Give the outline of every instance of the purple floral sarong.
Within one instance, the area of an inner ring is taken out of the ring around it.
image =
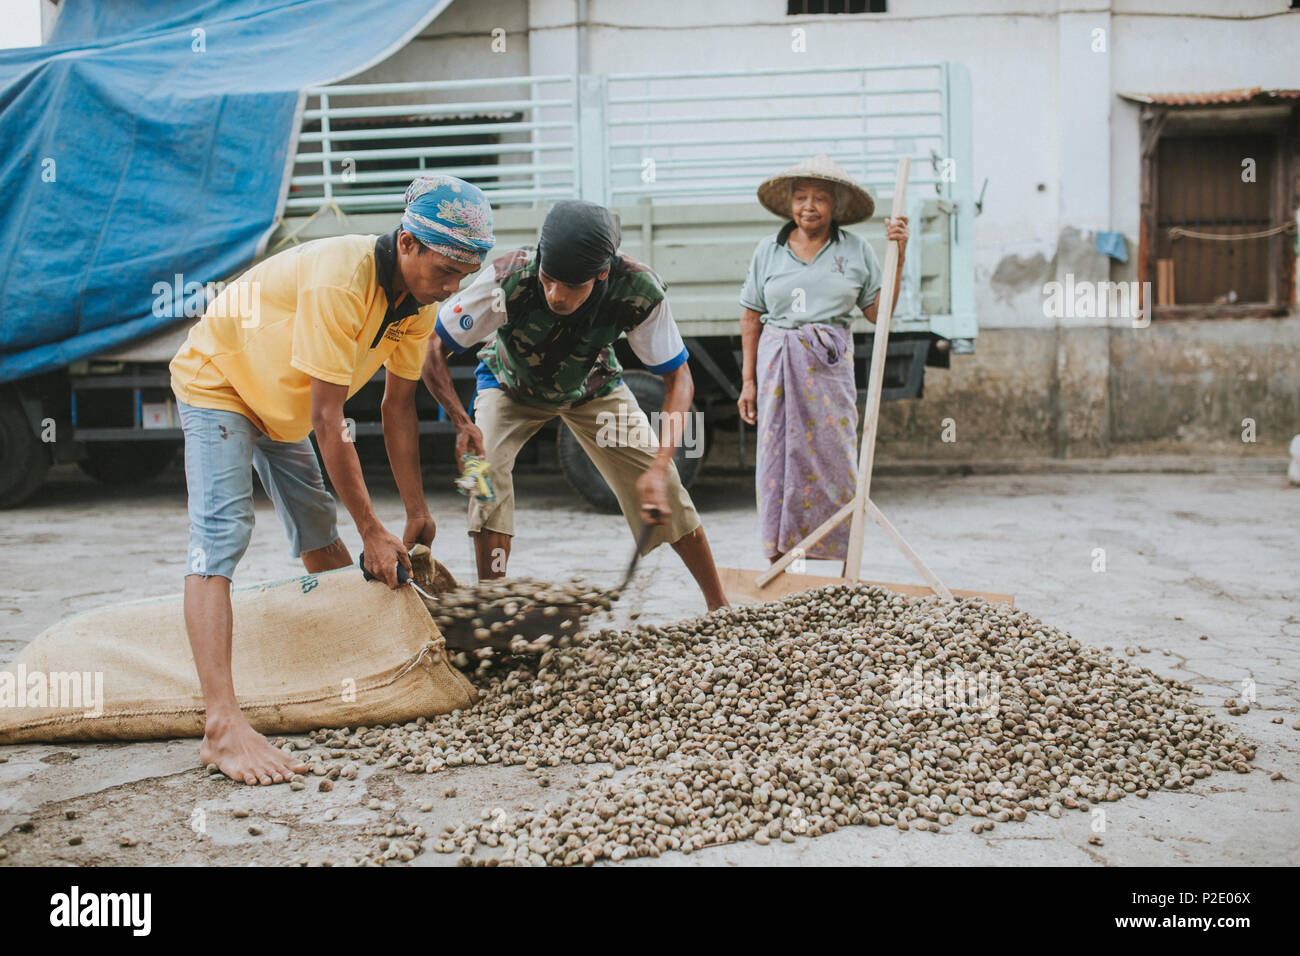
[[[768,558],[789,550],[854,497],[856,477],[858,411],[850,331],[836,326],[809,324],[791,330],[765,324],[760,337],[757,360],[757,422],[756,485],[762,545]],[[846,559],[849,523],[845,521],[807,552],[807,558]]]

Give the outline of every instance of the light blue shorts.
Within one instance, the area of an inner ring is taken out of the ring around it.
[[[177,401],[184,437],[190,525],[187,575],[220,576],[233,579],[234,570],[249,545],[254,524],[252,469],[256,471],[291,541],[291,556],[325,547],[338,539],[335,500],[325,489],[317,457],[309,439],[291,443],[274,441],[262,433],[249,419],[237,413],[196,407]]]

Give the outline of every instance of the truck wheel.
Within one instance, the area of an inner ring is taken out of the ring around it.
[[[145,482],[157,476],[169,465],[175,456],[178,445],[172,440],[143,440],[126,442],[87,442],[87,457],[78,464],[81,470],[91,477],[105,484],[116,485]]]
[[[619,513],[617,498],[567,426],[560,425],[556,444],[559,467],[572,488],[597,510],[606,513]],[[641,409],[649,417],[653,413],[661,411],[666,392],[663,380],[658,376],[642,370],[625,371],[623,377]],[[684,487],[690,487],[702,465],[705,437],[702,430],[696,433],[697,448],[695,457],[688,457],[686,448],[678,447],[674,460]],[[692,404],[691,415],[697,414]]]
[[[0,508],[14,507],[28,498],[39,488],[50,465],[50,456],[47,448],[32,429],[18,400],[11,395],[0,395]]]

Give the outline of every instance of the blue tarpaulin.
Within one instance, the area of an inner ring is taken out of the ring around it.
[[[296,137],[301,90],[359,73],[390,55],[422,30],[451,0],[134,0],[130,3],[66,0],[48,45],[0,52],[0,382],[46,371],[115,347],[174,322],[181,311],[156,315],[156,283],[219,282],[250,263],[260,252],[278,216]]]

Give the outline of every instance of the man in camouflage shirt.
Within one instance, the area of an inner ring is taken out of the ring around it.
[[[505,576],[513,531],[514,494],[512,472],[519,449],[546,423],[557,416],[569,427],[615,494],[633,534],[644,524],[654,525],[643,554],[668,541],[694,576],[710,610],[727,604],[703,528],[672,461],[694,393],[686,349],[668,307],[664,284],[650,268],[617,251],[620,230],[611,212],[593,203],[565,200],[548,213],[538,243],[494,259],[468,288],[443,304],[435,328],[443,344],[458,354],[481,342],[473,421],[457,398],[442,349],[431,338],[422,378],[457,430],[457,459],[467,451],[486,458],[497,496],[489,503],[470,499],[469,534],[474,538],[479,579]],[[648,370],[664,377],[666,393],[658,437],[623,379],[613,345],[624,334],[632,350]]]

